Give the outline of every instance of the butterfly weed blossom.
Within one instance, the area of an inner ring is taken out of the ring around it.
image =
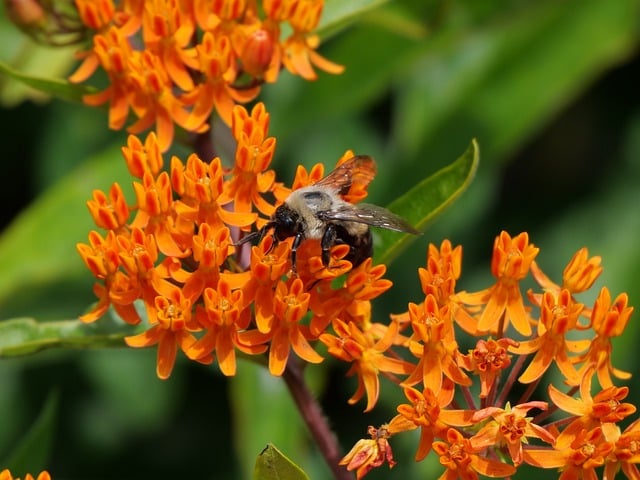
[[[270,373],[281,376],[292,354],[309,363],[320,363],[324,358],[314,347],[333,324],[337,331],[354,334],[353,347],[348,349],[362,383],[354,402],[366,392],[372,407],[378,394],[377,372],[408,373],[406,364],[394,358],[385,358],[384,351],[397,341],[397,325],[371,324],[371,300],[390,288],[391,282],[384,279],[385,265],[373,266],[370,258],[355,269],[344,258],[350,250],[346,244],[331,247],[329,265],[324,266],[320,241],[308,240],[298,251],[297,272],[292,272],[291,241],[278,241],[268,234],[255,246],[237,246],[237,238],[265,224],[264,215],[272,212],[292,190],[277,181],[269,167],[275,148],[274,138],[268,136],[269,115],[261,103],[248,112],[241,106],[234,107],[232,131],[237,142],[235,165],[226,170],[218,157],[205,162],[194,153],[185,162],[173,156],[169,172],[162,170],[163,159],[156,135],[152,131],[143,142],[132,134],[122,151],[129,170],[136,179],[133,183],[134,205],[127,205],[122,188],[115,183],[107,193],[96,191],[87,206],[101,232],[91,230],[88,243],[76,246],[82,258],[97,279],[94,289],[99,302],[80,319],[88,323],[98,320],[111,306],[123,320],[135,326],[141,322],[134,302],[142,302],[150,328],[125,340],[132,347],[157,346],[157,376],[169,378],[179,350],[192,360],[207,364],[216,361],[224,375],[236,374],[236,354],[267,355]],[[321,178],[323,169],[319,164],[308,172],[300,167],[292,184],[299,188]],[[363,185],[357,184],[354,194],[363,197]],[[335,285],[336,278],[344,275],[342,284]],[[341,161],[354,157],[348,151]],[[323,337],[329,345],[334,337]]]
[[[51,480],[52,477],[50,475],[47,471],[43,471],[35,477],[29,473],[25,474],[22,480]],[[5,470],[0,471],[0,480],[20,480],[21,477],[19,477],[12,475],[11,471],[7,469],[3,469]]]
[[[637,410],[625,400],[630,389],[614,385],[614,379],[627,380],[630,375],[611,365],[612,340],[623,333],[633,310],[625,293],[614,297],[604,286],[592,306],[580,303],[579,297],[590,289],[602,271],[601,260],[581,248],[566,266],[561,283],[554,283],[535,262],[539,251],[524,232],[513,237],[504,231],[495,239],[491,269],[496,282],[477,292],[460,291],[457,284],[462,274],[462,247],[445,240],[438,246],[429,244],[425,265],[417,270],[423,297],[385,322],[377,320],[370,302],[393,286],[385,276],[386,267],[366,258],[354,267],[348,260],[350,245],[331,245],[327,263],[321,239],[308,238],[297,245],[295,267],[292,261],[293,237],[283,239],[268,231],[271,216],[293,191],[323,180],[324,166],[299,167],[289,187],[269,168],[275,153],[275,139],[268,134],[269,114],[261,102],[249,111],[239,104],[232,109],[231,132],[237,143],[233,164],[226,168],[221,158],[203,159],[193,153],[184,161],[174,155],[167,170],[157,135],[151,131],[143,141],[131,134],[121,153],[134,180],[131,205],[118,183],[105,192],[95,191],[87,206],[98,228],[76,248],[97,280],[93,289],[99,301],[81,320],[94,323],[111,308],[126,322],[136,326],[142,322],[135,304],[142,304],[148,321],[144,331],[124,339],[132,348],[156,347],[158,378],[169,378],[179,353],[201,364],[215,363],[224,376],[236,375],[238,356],[260,359],[274,376],[286,376],[291,362],[317,364],[329,356],[348,364],[347,376],[355,376],[357,386],[348,403],[363,403],[366,412],[375,408],[385,378],[402,389],[405,399],[387,424],[368,428],[368,437],[358,441],[340,463],[361,478],[382,464],[397,465],[392,450],[393,436],[415,430],[419,432],[415,461],[437,454],[444,471],[441,478],[510,477],[523,465],[560,470],[562,479],[594,478],[600,468],[610,479],[618,472],[639,480],[640,440],[638,420],[626,426]],[[343,197],[357,203],[366,197],[367,182],[354,182]],[[267,226],[256,246],[239,240]],[[530,274],[540,287],[522,292],[521,282]],[[549,369],[558,370],[561,380],[542,385]],[[343,164],[355,156],[348,150],[336,163]]]
[[[392,322],[400,323],[405,340],[393,346],[409,350],[401,358],[415,357],[413,370],[400,384],[408,401],[397,407],[397,415],[379,428],[369,427],[370,439],[360,440],[340,462],[360,478],[385,462],[391,467],[397,464],[391,448],[392,437],[402,432],[421,429],[415,460],[420,461],[433,451],[444,468],[441,479],[515,476],[522,465],[559,470],[561,479],[614,478],[618,472],[630,479],[639,479],[640,446],[637,420],[627,423],[636,412],[636,406],[625,401],[630,388],[614,386],[613,379],[626,380],[630,375],[611,365],[612,338],[622,334],[633,311],[625,293],[613,299],[607,287],[603,287],[592,306],[581,304],[577,297],[591,288],[602,270],[600,257],[590,257],[585,248],[579,250],[564,270],[562,282],[557,285],[544,273],[535,260],[539,252],[524,232],[514,237],[503,231],[495,240],[491,268],[497,282],[478,292],[456,291],[456,282],[460,276],[462,250],[446,240],[438,247],[429,245],[426,268],[419,268],[419,276],[425,297],[421,304],[409,303],[407,312],[392,316]],[[520,283],[530,274],[540,288],[522,293]],[[553,364],[558,368],[559,380],[542,383]],[[476,345],[465,352],[459,341]],[[596,377],[600,388],[593,384]]]
[[[103,70],[108,78],[108,86],[99,92],[84,95],[84,103],[93,106],[109,104],[109,128],[121,130],[132,116],[137,119],[127,127],[130,133],[137,134],[154,126],[160,151],[166,151],[172,143],[176,125],[189,132],[201,133],[208,129],[210,116],[215,111],[227,125],[231,125],[234,104],[251,102],[258,95],[262,84],[275,82],[282,68],[307,80],[317,79],[316,68],[335,74],[343,72],[343,67],[326,59],[316,52],[320,40],[314,32],[318,25],[324,4],[323,0],[225,0],[221,1],[207,0],[96,1],[76,0],[77,11],[84,25],[93,32],[91,47],[79,55],[82,61],[69,80],[77,83],[86,81],[98,70]],[[282,32],[285,25],[292,32],[285,38]]]

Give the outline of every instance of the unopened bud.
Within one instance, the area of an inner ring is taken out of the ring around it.
[[[86,30],[80,19],[73,0],[4,0],[5,9],[8,17],[15,25],[39,43],[52,46],[60,46],[78,43],[84,39]]]
[[[245,72],[254,77],[262,77],[269,68],[274,54],[274,42],[270,34],[265,29],[257,29],[250,34],[245,43],[241,56],[242,65]]]

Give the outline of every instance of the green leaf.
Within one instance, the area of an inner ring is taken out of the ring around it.
[[[0,304],[2,312],[6,310],[4,305],[20,295],[31,294],[35,288],[54,287],[69,278],[91,276],[78,255],[74,245],[78,242],[86,242],[88,232],[95,227],[85,205],[94,189],[108,189],[112,182],[119,181],[125,190],[130,179],[120,151],[120,146],[114,146],[97,155],[42,194],[5,229],[0,237]],[[18,313],[12,316],[22,316]]]
[[[309,478],[302,469],[295,464],[278,450],[273,444],[269,443],[259,455],[256,461],[253,479],[258,480],[309,480]]]
[[[351,0],[347,2],[343,0],[327,0],[325,2],[320,25],[316,32],[320,37],[325,38],[348,26],[350,24],[361,18],[362,15],[386,3],[389,0]]]
[[[124,346],[123,337],[136,333],[136,328],[112,317],[105,317],[99,322],[88,324],[83,323],[79,320],[68,320],[44,322],[39,322],[32,318],[19,318],[7,320],[0,322],[0,358],[31,354],[49,348],[101,348],[119,346]]]
[[[526,3],[493,16],[487,21],[453,31],[444,29],[435,33],[426,45],[422,55],[407,68],[395,107],[396,111],[393,136],[398,140],[399,156],[414,158],[429,152],[431,158],[449,158],[459,142],[475,136],[481,141],[486,164],[493,163],[516,149],[604,71],[630,55],[637,49],[639,3],[635,0],[598,1],[586,2],[576,0],[561,2],[552,0]]]
[[[30,473],[35,476],[41,471],[46,469],[52,446],[54,434],[54,427],[59,400],[59,394],[55,391],[48,395],[47,399],[38,417],[32,425],[28,432],[18,441],[9,457],[1,463],[2,467],[11,470],[15,478],[19,477],[24,478],[25,473]]]
[[[14,79],[19,81],[28,86],[37,90],[61,99],[81,103],[83,95],[95,92],[95,89],[87,86],[73,84],[67,81],[59,79],[53,79],[24,74],[13,69],[7,64],[0,62],[0,72]]]
[[[479,161],[479,146],[474,138],[464,154],[451,164],[422,181],[405,194],[394,201],[387,207],[392,211],[402,216],[418,229],[423,231],[430,222],[447,208],[469,185],[475,174]],[[386,230],[380,230],[376,250],[377,248],[376,262],[383,263],[388,263],[396,257],[416,237],[410,234],[402,235]]]

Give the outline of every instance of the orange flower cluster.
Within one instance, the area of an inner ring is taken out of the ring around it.
[[[397,415],[378,429],[369,426],[369,439],[360,440],[340,463],[355,471],[358,479],[385,462],[392,468],[396,463],[389,441],[397,433],[421,429],[415,460],[420,461],[434,450],[445,470],[440,479],[475,478],[482,475],[496,478],[509,477],[523,464],[559,469],[561,480],[599,478],[597,469],[604,469],[604,478],[613,479],[620,470],[630,479],[640,479],[640,418],[624,428],[619,424],[636,412],[636,406],[624,402],[629,388],[614,386],[612,377],[626,380],[631,376],[611,365],[612,339],[622,334],[632,313],[625,293],[613,299],[607,288],[602,288],[591,309],[580,303],[577,296],[591,288],[602,270],[600,257],[589,257],[587,249],[578,250],[565,269],[562,284],[556,284],[545,275],[535,261],[539,249],[530,243],[526,232],[513,237],[503,231],[495,240],[491,267],[496,283],[481,291],[472,293],[455,291],[461,272],[462,249],[444,241],[440,247],[429,245],[426,268],[419,268],[419,276],[425,298],[420,304],[410,303],[407,312],[392,317],[384,347],[393,346],[395,355],[403,347],[413,359],[408,375],[401,383],[408,402],[397,406]],[[545,399],[534,398],[540,381],[554,363],[560,375],[560,383],[547,385]],[[357,351],[349,342],[362,346],[370,344],[349,332],[338,331],[344,350]],[[541,292],[530,290],[522,295],[520,283],[530,273],[541,288]],[[476,338],[475,347],[465,352],[458,346],[463,334]],[[372,375],[376,357],[369,355],[365,366],[359,367],[363,375]],[[566,414],[553,422],[545,422],[551,414],[560,410]],[[592,381],[596,376],[601,388],[592,395]],[[386,351],[380,347],[375,353],[382,355]],[[510,394],[517,403],[512,407]]]
[[[37,477],[33,477],[31,474],[26,474],[23,480],[51,480],[51,476],[47,471],[43,471]],[[19,480],[19,477],[14,477],[8,469],[3,469],[5,470],[0,471],[0,480]]]
[[[282,67],[308,80],[316,79],[314,66],[330,73],[342,73],[343,67],[327,60],[315,52],[320,40],[313,32],[317,27],[323,8],[324,0],[264,0],[259,4],[254,0],[128,0],[117,2],[110,0],[76,0],[78,11],[85,25],[95,31],[92,48],[82,54],[83,62],[69,80],[73,82],[85,82],[99,67],[108,75],[109,85],[105,90],[83,97],[86,104],[96,106],[109,103],[109,128],[122,129],[132,113],[138,119],[127,128],[130,133],[139,133],[155,125],[159,149],[164,152],[171,146],[176,124],[191,133],[207,131],[209,118],[215,110],[225,123],[231,125],[233,105],[251,101],[258,95],[262,82],[275,82]],[[283,39],[282,30],[292,31]]]
[[[276,210],[273,202],[282,202],[291,191],[276,180],[269,166],[274,153],[275,139],[267,136],[269,116],[261,103],[249,113],[241,106],[234,107],[231,130],[237,142],[235,166],[226,172],[219,158],[206,162],[193,153],[185,162],[172,157],[169,172],[162,170],[163,160],[155,133],[149,134],[144,143],[132,135],[122,151],[128,167],[134,178],[135,206],[128,205],[121,187],[115,183],[107,193],[96,190],[88,206],[97,226],[107,233],[89,232],[89,243],[76,246],[83,260],[98,280],[93,289],[100,301],[81,319],[92,323],[112,307],[123,320],[134,325],[141,323],[135,300],[144,307],[150,328],[138,335],[127,337],[126,342],[132,347],[158,346],[157,375],[165,380],[171,374],[178,348],[193,360],[207,364],[215,359],[224,375],[235,375],[237,351],[250,356],[268,352],[269,371],[274,375],[282,375],[291,351],[306,362],[319,363],[324,358],[314,350],[313,344],[333,323],[335,330],[358,336],[350,355],[356,355],[361,378],[366,378],[366,391],[370,398],[377,387],[377,372],[407,373],[403,362],[382,355],[395,331],[379,325],[370,330],[371,300],[388,289],[392,283],[381,278],[386,270],[383,265],[373,266],[370,258],[352,270],[350,262],[343,259],[350,249],[345,244],[333,247],[328,268],[323,265],[319,241],[304,241],[298,250],[296,275],[292,274],[290,240],[276,244],[269,234],[257,246],[241,248],[233,244],[244,232],[265,224],[256,212],[269,216]],[[309,172],[300,166],[293,184],[297,189],[320,179],[324,170],[319,164]],[[354,156],[348,151],[340,161]],[[335,280],[346,274],[341,285]],[[359,391],[353,401],[363,396]]]
[[[400,432],[421,430],[415,460],[421,461],[433,450],[446,470],[441,478],[508,477],[524,464],[562,470],[561,479],[596,478],[595,470],[603,466],[608,479],[621,469],[629,478],[640,480],[640,419],[624,429],[619,423],[635,413],[635,406],[624,402],[629,389],[615,386],[612,379],[629,379],[629,374],[612,367],[612,339],[622,334],[633,312],[624,293],[615,298],[603,287],[590,308],[579,302],[578,297],[591,288],[602,270],[601,260],[581,248],[565,268],[561,285],[553,282],[534,261],[539,251],[524,232],[514,237],[503,231],[495,240],[491,269],[496,282],[479,292],[457,291],[462,269],[462,249],[445,240],[439,248],[430,244],[425,266],[418,271],[424,297],[387,323],[374,322],[370,302],[390,288],[383,265],[373,265],[369,258],[355,268],[345,259],[350,247],[341,244],[331,248],[329,266],[324,266],[319,241],[307,239],[298,246],[295,273],[291,263],[291,239],[277,242],[268,234],[254,247],[237,242],[249,231],[261,228],[292,190],[277,181],[271,166],[276,140],[268,135],[269,116],[261,103],[250,112],[240,105],[233,108],[231,131],[237,142],[234,167],[225,170],[219,157],[206,162],[193,153],[185,162],[174,156],[164,172],[161,148],[153,132],[142,142],[132,135],[122,152],[134,181],[135,203],[130,207],[117,183],[106,193],[97,190],[87,205],[98,227],[106,233],[90,232],[88,244],[78,244],[79,254],[98,280],[94,288],[99,303],[81,319],[92,323],[111,308],[130,325],[141,323],[138,308],[145,309],[148,329],[125,340],[132,347],[157,346],[157,375],[164,379],[170,376],[179,349],[192,360],[206,364],[216,361],[223,375],[235,375],[237,355],[265,355],[271,375],[282,375],[292,352],[305,362],[320,363],[324,357],[315,349],[323,345],[328,354],[351,365],[347,374],[357,376],[358,387],[348,402],[353,404],[366,397],[366,412],[378,402],[381,374],[403,387],[406,400],[389,423],[369,430],[369,438],[360,440],[342,462],[360,478],[381,464],[395,465],[390,439]],[[323,166],[317,165],[308,172],[299,166],[291,189],[310,185],[323,177]],[[549,385],[544,399],[533,397],[538,384],[554,364],[567,391],[557,383]],[[541,288],[522,293],[521,282],[531,274]],[[355,183],[347,198],[357,201],[367,194],[362,185]],[[460,346],[462,335],[474,337],[474,347],[463,352]],[[552,424],[544,421],[559,409],[567,414]],[[592,378],[597,378],[601,389],[592,395]],[[338,162],[354,156],[348,151]]]

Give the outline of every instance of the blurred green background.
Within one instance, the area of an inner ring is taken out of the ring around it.
[[[324,32],[323,55],[347,67],[342,76],[324,75],[313,84],[283,73],[278,84],[265,87],[262,96],[271,114],[271,130],[278,142],[275,165],[282,181],[290,182],[295,164],[333,163],[347,148],[376,157],[380,172],[370,190],[370,201],[384,205],[464,152],[472,138],[479,139],[481,166],[469,190],[390,267],[388,277],[396,284],[389,294],[375,303],[375,320],[384,321],[390,312],[404,311],[408,301],[421,301],[416,269],[424,263],[426,245],[447,238],[464,247],[462,289],[479,289],[491,284],[489,261],[494,237],[504,228],[514,235],[525,230],[540,248],[539,265],[557,281],[571,255],[582,246],[603,257],[604,274],[583,301],[590,304],[601,287],[607,284],[613,295],[627,291],[632,305],[640,305],[640,3],[636,0],[508,0],[497,2],[410,0],[384,2],[328,0],[324,13],[327,24],[348,4],[365,10]],[[282,382],[243,362],[238,377],[227,381],[215,369],[181,361],[168,382],[155,379],[155,350],[51,350],[32,356],[0,361],[0,463],[49,469],[55,480],[133,478],[249,478],[255,457],[270,440],[316,479],[330,477],[288,399]],[[105,112],[61,101],[22,100],[13,83],[0,75],[2,170],[0,232],[0,320],[29,315],[43,321],[76,318],[93,300],[92,279],[75,252],[75,243],[85,241],[92,224],[84,203],[95,188],[107,189],[114,180],[130,186],[119,150],[126,141],[126,132],[108,132]],[[381,398],[374,412],[362,415],[363,402],[351,408],[346,402],[356,388],[355,379],[344,379],[345,366],[328,360],[322,367],[309,367],[308,375],[346,452],[370,425],[390,420],[402,395],[384,379]],[[72,69],[71,50],[40,52],[3,18],[0,27],[0,59],[20,70],[47,77],[62,77]],[[399,464],[390,475],[385,466],[366,478],[434,478],[442,471],[432,457],[417,465],[413,460],[417,438],[409,433],[392,441]],[[623,337],[615,340],[614,365],[638,375],[636,313]],[[639,405],[640,393],[631,380],[631,397]],[[542,478],[557,478],[557,472],[538,474]]]

